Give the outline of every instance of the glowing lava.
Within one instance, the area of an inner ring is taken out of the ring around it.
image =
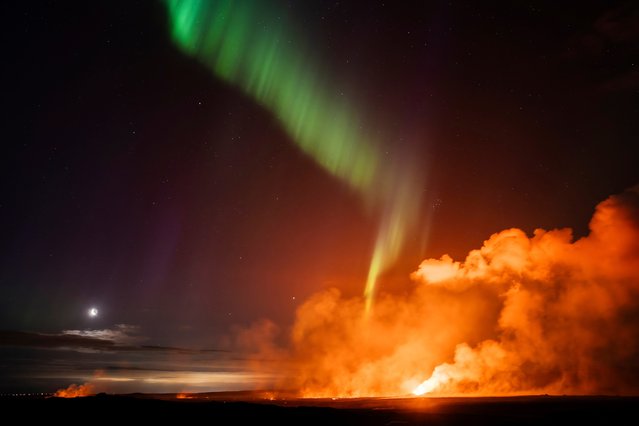
[[[639,192],[638,188],[612,197],[599,204],[590,223],[590,234],[575,241],[569,229],[547,231],[539,229],[531,236],[518,229],[508,229],[492,235],[479,249],[471,251],[462,262],[448,256],[424,260],[412,277],[415,282],[402,293],[380,295],[370,316],[363,319],[364,301],[358,298],[344,298],[337,289],[332,289],[315,294],[299,307],[288,347],[281,350],[271,342],[263,359],[280,358],[285,377],[281,386],[296,389],[304,397],[346,397],[424,395],[600,394],[639,394],[639,248]]]
[[[86,383],[81,385],[72,384],[68,387],[64,389],[60,389],[55,392],[54,397],[65,398],[72,398],[90,396],[94,394],[94,387],[91,383]]]
[[[440,386],[441,384],[450,379],[446,375],[436,370],[431,377],[425,381],[415,388],[412,392],[415,396],[420,396],[432,392]]]

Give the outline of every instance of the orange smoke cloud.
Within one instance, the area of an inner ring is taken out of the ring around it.
[[[425,260],[411,276],[414,282],[405,295],[380,295],[371,316],[364,317],[364,302],[359,299],[345,299],[334,289],[314,295],[299,308],[282,365],[286,365],[286,377],[281,386],[296,389],[305,397],[397,396],[411,394],[492,394],[553,393],[581,394],[596,393],[637,393],[639,389],[639,189],[635,188],[599,204],[591,221],[589,235],[574,242],[570,229],[546,231],[538,229],[531,238],[516,228],[493,234],[480,249],[471,251],[463,262],[457,262],[448,256]]]
[[[93,385],[89,383],[86,383],[81,385],[72,384],[64,389],[60,389],[55,392],[54,397],[66,398],[70,398],[90,396],[95,394],[95,389]]]

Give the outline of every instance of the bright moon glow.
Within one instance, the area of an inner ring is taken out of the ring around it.
[[[98,316],[98,309],[94,307],[93,307],[88,310],[88,315],[93,318]]]

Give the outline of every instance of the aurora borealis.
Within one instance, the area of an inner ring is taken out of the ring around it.
[[[73,384],[107,392],[182,392],[268,388],[283,372],[252,370],[252,361],[290,354],[299,374],[290,382],[312,395],[399,392],[428,381],[437,366],[445,385],[460,390],[471,365],[460,361],[499,352],[513,361],[474,379],[484,387],[496,377],[523,378],[530,387],[565,371],[566,383],[577,383],[585,359],[594,379],[597,368],[632,365],[631,345],[619,345],[614,328],[634,335],[632,308],[633,250],[633,199],[625,191],[639,182],[638,146],[637,5],[622,0],[501,2],[452,1],[188,0],[71,2],[20,1],[5,4],[3,79],[4,122],[0,177],[0,392],[58,391]],[[606,345],[587,337],[602,333],[593,323],[607,324]],[[552,337],[539,345],[528,342],[539,335]],[[607,374],[611,390],[622,375]],[[435,281],[437,270],[455,282]],[[623,242],[624,265],[614,242]],[[561,363],[564,351],[574,351],[567,363]],[[596,362],[602,352],[610,362]],[[616,328],[617,316],[628,321]]]
[[[304,41],[304,35],[290,23],[285,11],[256,0],[240,2],[229,0],[211,2],[196,0],[168,0],[172,34],[175,41],[183,50],[208,66],[217,76],[239,87],[276,116],[298,146],[329,172],[356,190],[380,219],[364,294],[367,300],[367,310],[371,308],[378,276],[396,260],[408,232],[414,232],[421,201],[419,186],[423,178],[414,163],[414,155],[403,154],[398,161],[388,158],[389,144],[380,140],[379,123],[366,122],[362,104],[346,97],[330,85],[335,79]]]

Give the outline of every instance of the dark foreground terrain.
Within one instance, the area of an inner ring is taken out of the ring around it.
[[[536,425],[561,424],[639,425],[639,397],[571,397],[549,396],[498,398],[442,398],[315,400],[288,399],[272,401],[253,397],[249,394],[239,395],[204,394],[190,395],[185,399],[176,399],[174,395],[139,395],[102,395],[73,399],[4,397],[0,399],[0,408],[5,418],[13,418],[21,424],[30,420],[44,420],[49,422],[68,421],[103,424],[110,422],[118,423],[139,420],[147,424],[151,421],[208,424],[252,424],[275,425],[287,424],[358,425],[492,425]]]

